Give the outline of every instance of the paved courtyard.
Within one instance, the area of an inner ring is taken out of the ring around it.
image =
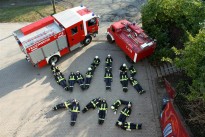
[[[105,32],[110,23],[105,21],[113,17],[106,17],[105,13],[102,17],[103,21],[100,25],[100,33],[91,44],[84,48],[80,48],[69,54],[61,58],[58,66],[66,77],[67,79],[70,72],[76,72],[78,69],[81,73],[85,74],[93,59],[97,55],[101,58],[101,63],[96,71],[90,87],[87,91],[82,91],[76,83],[72,93],[64,91],[55,81],[50,70],[49,66],[45,67],[41,69],[35,68],[25,60],[25,56],[20,50],[15,40],[11,35],[13,31],[24,26],[29,23],[0,23],[0,93],[0,137],[38,137],[42,136],[63,137],[126,137],[160,137],[161,134],[158,117],[159,116],[158,105],[156,99],[155,72],[146,59],[134,65],[138,72],[136,77],[142,86],[146,91],[146,93],[140,96],[129,83],[127,94],[123,92],[119,79],[119,68],[122,63],[130,64],[126,61],[124,53],[114,44],[107,43],[105,39]],[[51,108],[55,105],[64,101],[75,98],[80,101],[81,109],[91,100],[97,97],[102,97],[106,99],[109,107],[105,122],[103,125],[98,125],[98,117],[97,110],[92,110],[84,114],[79,113],[76,125],[73,127],[70,126],[70,112],[65,110],[52,112]],[[139,122],[143,124],[142,130],[135,130],[130,132],[122,130],[116,127],[115,123],[119,116],[119,112],[124,107],[121,107],[116,115],[114,115],[110,108],[111,104],[118,99],[122,99],[132,101],[133,104],[132,115],[126,120],[130,122]],[[105,90],[105,83],[103,82],[105,58],[109,54],[111,54],[114,60],[113,65],[113,74],[112,91],[110,92]],[[100,9],[100,5],[96,3],[90,3],[90,8],[95,9],[97,14],[108,12],[105,7]],[[117,4],[113,4],[109,12],[113,13],[119,4],[126,4],[126,0],[122,2],[114,0]],[[103,0],[101,4],[108,4],[114,1]]]

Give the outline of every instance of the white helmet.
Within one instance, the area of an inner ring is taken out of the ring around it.
[[[129,109],[131,107],[131,103],[129,103],[128,105]]]
[[[53,65],[51,66],[55,66],[55,62],[50,63]]]
[[[111,106],[111,109],[115,109],[115,107],[113,106]]]
[[[92,70],[89,66],[88,70],[91,71]]]
[[[109,55],[108,53],[108,57],[111,57],[110,53]]]
[[[79,73],[79,71],[76,71],[76,73]]]
[[[119,124],[121,127],[122,123],[123,122],[118,122],[118,126]]]
[[[99,56],[95,56],[96,60],[98,57]]]
[[[123,66],[126,67],[126,64],[124,62]]]

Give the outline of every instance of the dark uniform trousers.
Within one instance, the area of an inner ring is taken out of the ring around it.
[[[63,103],[61,103],[57,105],[53,108],[53,110],[64,109],[69,109],[71,106],[71,101],[69,100]]]
[[[80,111],[80,106],[78,105],[74,105],[71,110],[71,121],[70,125],[73,126],[75,125],[77,118],[78,114]]]
[[[96,105],[94,101],[92,101],[94,100],[90,101],[82,111],[84,113],[88,111],[88,110],[92,108],[93,109],[97,108],[96,107]]]
[[[120,122],[124,123],[126,120],[126,118],[130,116],[131,112],[131,108],[125,107],[124,107],[121,112],[117,122],[116,123],[117,127],[119,122]]]
[[[106,72],[104,78],[104,80],[106,84],[106,90],[110,90],[111,89],[112,75],[110,71],[110,73]]]
[[[99,118],[98,123],[101,124],[103,124],[105,119],[107,107],[107,103],[102,103],[101,105],[100,103],[99,114],[98,112]]]
[[[123,88],[123,91],[126,92],[128,91],[128,79],[127,75],[121,75],[121,76],[120,80]]]
[[[137,90],[137,92],[141,94],[145,92],[142,88],[140,84],[139,84],[137,80],[133,79],[132,81],[131,79],[131,83],[133,87]]]

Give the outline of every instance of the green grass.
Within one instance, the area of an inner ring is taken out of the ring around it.
[[[23,6],[19,7],[5,8],[1,8],[0,11],[0,22],[33,22],[43,18],[47,16],[52,14],[53,13],[53,9],[52,5],[43,5],[39,6]],[[57,13],[58,12],[65,10],[65,8],[58,6],[56,6]]]

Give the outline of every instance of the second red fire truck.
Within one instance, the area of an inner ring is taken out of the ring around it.
[[[13,34],[19,45],[21,49],[26,55],[26,59],[31,62],[34,66],[38,66],[40,68],[50,63],[54,62],[56,63],[60,57],[74,50],[79,47],[89,45],[92,40],[92,36],[95,37],[98,32],[98,28],[99,22],[98,17],[92,12],[84,6],[80,6],[78,7],[72,8],[42,19],[38,21],[24,27],[14,32]]]

